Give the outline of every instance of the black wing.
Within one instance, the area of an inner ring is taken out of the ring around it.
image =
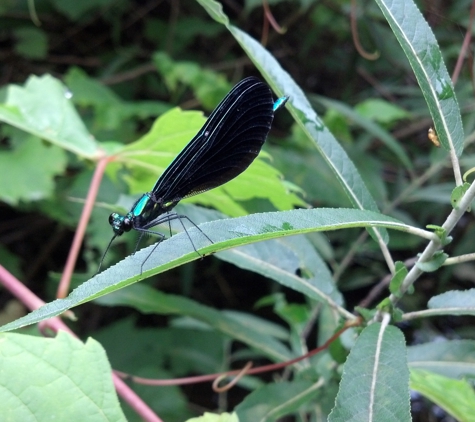
[[[203,127],[198,133],[179,154],[159,178],[152,191],[156,199],[164,203],[175,203],[182,199],[219,186],[229,181],[244,171],[258,155],[271,127],[273,116],[273,101],[272,94],[268,86],[254,77],[248,77],[236,85],[221,102],[212,113]]]

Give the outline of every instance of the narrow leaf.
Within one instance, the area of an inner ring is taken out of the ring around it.
[[[321,385],[317,383],[313,383],[299,380],[300,381],[284,382],[267,385],[255,391],[247,396],[236,408],[237,413],[241,421],[272,422],[278,420],[284,416],[297,410],[301,405],[315,397],[319,392]]]
[[[449,340],[445,341],[436,341],[408,347],[408,358],[410,369],[422,369],[440,374],[441,375],[453,378],[460,378],[466,376],[475,376],[475,341],[471,340]]]
[[[327,162],[344,189],[355,208],[379,211],[376,203],[369,192],[356,168],[344,150],[325,126],[314,111],[301,89],[277,61],[261,44],[244,32],[228,23],[228,20],[218,2],[210,0],[199,0],[200,4],[204,7],[211,17],[218,22],[223,23],[232,34],[278,96],[286,95],[290,97],[287,108],[311,141]],[[376,238],[381,236],[384,241],[388,241],[387,231],[380,229],[369,229],[370,233]],[[219,9],[219,15],[215,14],[215,9]]]
[[[200,225],[200,229],[215,243],[210,244],[208,239],[194,227],[188,230],[188,233],[179,233],[160,243],[141,250],[86,282],[73,291],[67,298],[56,300],[11,323],[0,328],[3,331],[13,330],[60,314],[66,310],[127,286],[152,275],[157,274],[212,253],[255,242],[314,231],[334,230],[353,227],[383,226],[405,231],[411,228],[395,219],[377,213],[352,209],[301,209],[289,211],[257,214],[226,220],[220,220]],[[330,303],[337,309],[337,304],[310,283],[296,284],[298,290],[312,298]],[[193,238],[193,244],[189,241]]]
[[[445,66],[441,52],[436,39],[431,29],[416,5],[412,0],[376,0],[409,61],[424,96],[434,123],[435,129],[442,146],[447,150],[453,150],[458,157],[463,151],[464,136],[461,117],[452,82]]]
[[[269,241],[256,243],[217,253],[218,257],[237,266],[260,274],[276,281],[285,286],[308,295],[316,296],[310,291],[317,292],[320,299],[327,297],[339,305],[343,305],[343,297],[336,287],[331,274],[322,258],[316,253],[314,248],[305,237],[288,237]],[[307,274],[302,278],[298,273]]]
[[[418,370],[411,370],[410,383],[411,388],[419,392],[461,422],[473,422],[475,413],[475,393],[472,386],[466,380],[456,380],[426,371]]]
[[[378,207],[364,183],[358,171],[344,150],[314,111],[304,93],[287,72],[283,70],[277,60],[254,39],[244,32],[233,26],[227,27],[279,97],[286,94],[290,97],[286,107],[290,112],[297,123],[331,168],[335,176],[340,183],[355,208],[378,211]],[[376,239],[380,234],[386,243],[388,239],[386,230],[368,229]]]
[[[463,291],[449,291],[431,298],[428,303],[428,309],[440,309],[451,315],[475,315],[475,288]]]
[[[310,98],[316,98],[316,100],[326,107],[335,109],[344,116],[353,121],[357,125],[363,128],[383,143],[384,143],[389,150],[391,150],[400,161],[408,170],[412,170],[413,166],[411,161],[404,148],[400,144],[400,142],[396,139],[385,129],[377,123],[363,116],[352,108],[340,101],[333,100],[319,96],[313,96]]]
[[[242,323],[239,320],[214,309],[200,304],[190,299],[157,291],[146,285],[138,284],[121,290],[98,300],[101,304],[109,305],[131,306],[143,313],[150,314],[177,315],[185,315],[206,323],[214,329],[246,344],[276,361],[285,361],[293,357],[287,348],[280,342],[274,338]]]
[[[228,16],[224,13],[222,6],[219,2],[212,0],[198,0],[198,1],[211,17],[218,22],[227,26],[229,22]]]

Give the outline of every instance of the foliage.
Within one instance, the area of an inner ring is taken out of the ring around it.
[[[5,40],[3,85],[0,89],[1,150],[0,198],[4,234],[0,253],[3,312],[1,316],[1,420],[48,420],[53,413],[61,420],[154,420],[150,408],[165,421],[272,421],[276,420],[385,421],[423,420],[433,403],[458,420],[473,420],[474,334],[470,318],[474,317],[472,203],[475,193],[468,169],[474,166],[471,148],[474,127],[470,72],[462,72],[454,85],[446,68],[453,69],[462,44],[454,23],[469,29],[468,14],[456,3],[437,11],[450,19],[420,11],[412,0],[376,1],[360,8],[366,19],[357,21],[362,44],[376,47],[380,58],[368,61],[353,47],[347,3],[306,1],[296,2],[223,2],[214,1],[145,3],[133,2],[51,0],[0,5]],[[137,238],[129,233],[117,239],[103,262],[104,271],[95,274],[112,234],[106,219],[111,211],[126,212],[140,193],[145,192],[206,120],[196,107],[209,112],[243,74],[260,74],[277,96],[288,95],[287,112],[279,110],[263,152],[243,175],[223,186],[182,201],[175,211],[197,224],[196,228],[176,224],[159,228],[177,234],[135,252]],[[196,375],[219,374],[244,367],[247,361],[273,363],[273,378],[258,375],[258,368],[246,368],[232,389],[181,387],[159,381]],[[50,329],[59,330],[56,316],[66,313],[69,327],[84,343],[62,332],[52,339],[41,338],[32,324],[48,321]],[[121,406],[110,382],[111,368],[156,382],[153,387],[131,377],[126,386],[117,373],[112,376]],[[80,251],[73,279],[69,280],[66,251]],[[424,410],[410,410],[411,389],[426,398]],[[21,317],[7,313],[18,300],[34,311]],[[269,29],[269,9],[287,32]],[[439,149],[426,138],[430,127],[440,144]],[[70,283],[74,290],[65,298],[62,289]],[[47,302],[41,308],[31,289]],[[70,249],[74,233],[80,240]]]

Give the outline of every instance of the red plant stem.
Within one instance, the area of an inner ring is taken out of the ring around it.
[[[357,24],[357,7],[356,0],[351,0],[351,10],[350,17],[351,29],[354,45],[358,53],[364,58],[368,60],[375,60],[379,58],[379,52],[369,53],[364,49],[360,42],[358,29]]]
[[[277,22],[274,17],[270,8],[267,0],[263,0],[262,3],[264,11],[264,14],[267,22],[271,23],[270,24],[276,32],[280,34],[284,34],[286,31],[286,29],[282,28]]]
[[[7,270],[0,264],[0,282],[4,287],[24,304],[29,310],[34,310],[44,305],[44,302],[39,298],[32,292],[22,283],[17,279]]]
[[[452,81],[454,85],[457,83],[459,74],[460,72],[471,40],[472,34],[473,23],[475,15],[475,1],[472,1],[472,6],[471,8],[469,22],[467,28],[466,35],[465,35],[461,50],[459,54],[457,62],[454,71],[452,75]]]
[[[163,420],[153,412],[153,411],[132,389],[118,376],[112,371],[112,375],[115,388],[117,392],[121,397],[144,421],[149,422],[163,422]]]
[[[4,267],[0,265],[0,283],[26,306],[31,310],[37,309],[46,303],[33,293],[9,272]],[[151,422],[163,422],[147,405],[135,392],[130,389],[118,375],[112,373],[113,382],[117,392],[144,421]],[[77,337],[58,316],[45,321],[47,327],[55,332],[62,330],[77,338]]]
[[[220,377],[234,375],[242,375],[243,370],[241,369],[231,371],[200,376],[169,379],[163,379],[157,380],[134,376],[115,370],[116,374],[122,378],[127,379],[140,384],[155,386],[162,386],[179,385],[192,384],[204,382],[211,382]],[[247,370],[244,375],[248,375],[272,371],[283,368],[310,357],[329,347],[330,344],[349,328],[361,324],[361,320],[355,317],[355,320],[347,322],[344,327],[339,330],[332,336],[321,346],[304,355],[288,361],[275,364],[267,365]]]
[[[58,287],[57,296],[59,298],[63,298],[67,296],[69,289],[70,282],[76,263],[77,259],[84,237],[88,223],[90,218],[105,169],[111,157],[104,156],[99,160],[93,176],[85,203],[78,225],[62,276]]]

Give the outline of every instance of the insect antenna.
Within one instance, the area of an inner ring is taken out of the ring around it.
[[[113,241],[117,236],[117,234],[114,234],[109,243],[100,261],[98,269],[96,273],[94,274],[96,275],[99,273],[106,255],[111,246],[111,245]]]

